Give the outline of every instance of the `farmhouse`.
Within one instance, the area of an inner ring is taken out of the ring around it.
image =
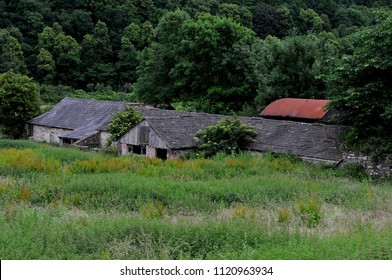
[[[257,133],[256,140],[247,147],[249,151],[261,154],[269,151],[283,153],[291,153],[300,157],[305,160],[330,163],[337,163],[343,158],[341,147],[347,128],[342,126],[299,122],[258,118],[249,118],[241,117],[240,119],[245,123],[254,127]],[[208,125],[214,124],[223,118],[228,118],[228,116],[217,115],[201,113],[186,113],[166,110],[164,117],[150,116],[145,116],[143,120],[120,139],[118,143],[118,149],[120,154],[134,153],[144,155],[151,158],[158,157],[163,159],[180,156],[188,151],[197,147],[197,139],[195,136],[196,132]]]
[[[72,98],[64,98],[61,102],[56,105],[52,110],[27,122],[29,134],[32,140],[41,141],[52,143],[69,144],[96,146],[102,146],[106,144],[107,140],[110,135],[107,131],[107,126],[117,111],[125,108],[123,102],[102,101],[82,99]],[[139,104],[129,104],[134,108],[141,111],[143,107]]]

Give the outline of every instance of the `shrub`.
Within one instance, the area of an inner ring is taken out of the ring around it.
[[[288,223],[291,219],[291,215],[290,211],[287,207],[283,207],[278,209],[278,222],[281,223]]]
[[[322,217],[321,206],[321,201],[314,195],[310,196],[312,197],[305,198],[301,200],[297,203],[297,207],[300,214],[301,219],[306,225],[306,226],[310,228],[315,227],[320,223]]]
[[[108,145],[119,140],[123,135],[141,121],[142,119],[141,115],[132,108],[128,107],[125,111],[118,111],[108,126],[108,131],[111,135],[111,136],[108,141]]]
[[[195,136],[199,138],[199,148],[204,152],[207,157],[213,156],[221,152],[228,154],[237,153],[246,148],[246,145],[254,141],[254,138],[257,134],[255,130],[252,126],[246,125],[237,118],[231,119],[222,119],[215,125],[208,126],[198,132]]]

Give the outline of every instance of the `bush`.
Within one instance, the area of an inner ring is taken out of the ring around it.
[[[108,126],[108,131],[111,135],[111,136],[108,141],[108,145],[119,140],[125,133],[131,129],[138,123],[142,120],[142,119],[141,115],[132,108],[128,107],[125,111],[118,111]]]
[[[237,153],[246,148],[247,144],[248,144],[254,141],[254,138],[257,134],[253,127],[244,124],[237,118],[232,119],[222,119],[215,125],[208,126],[196,133],[196,137],[200,138],[199,144],[199,148],[204,152],[207,157],[213,156],[221,152],[228,154]]]

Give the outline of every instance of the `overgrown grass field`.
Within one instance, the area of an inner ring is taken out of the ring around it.
[[[287,157],[268,155],[262,158],[244,154],[233,156],[219,155],[212,159],[169,160],[165,161],[133,156],[122,157],[83,152],[74,149],[60,148],[27,141],[0,140],[0,259],[392,259],[392,182],[388,180],[375,180],[368,177],[358,169],[352,166],[336,169],[326,166],[306,164]]]

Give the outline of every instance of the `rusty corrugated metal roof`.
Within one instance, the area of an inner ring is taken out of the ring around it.
[[[265,117],[293,118],[315,120],[320,120],[329,112],[325,108],[330,101],[330,100],[301,99],[298,98],[283,98],[273,102],[269,105],[261,112],[260,116]]]

